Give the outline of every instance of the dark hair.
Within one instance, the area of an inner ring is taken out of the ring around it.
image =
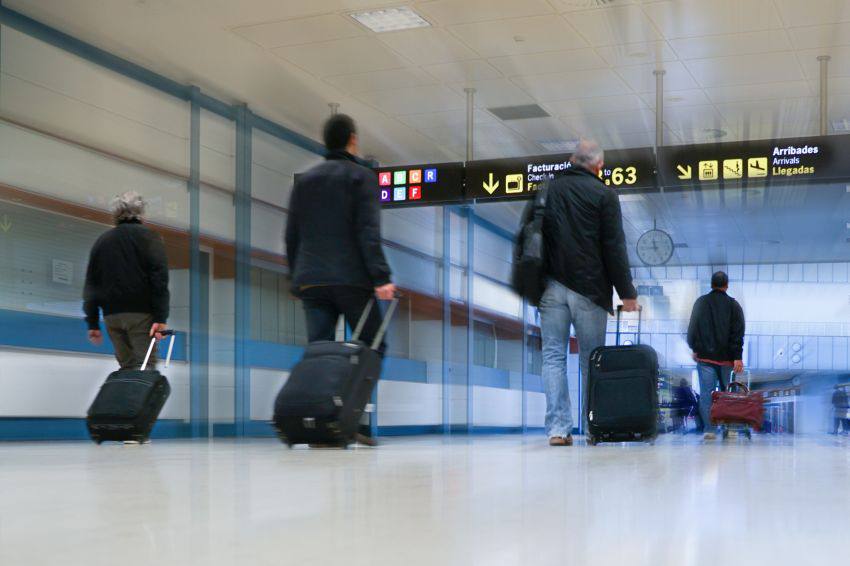
[[[711,287],[714,289],[721,289],[727,287],[729,283],[729,279],[727,274],[722,271],[717,271],[712,275],[711,282]]]
[[[327,120],[324,126],[323,133],[323,137],[326,148],[330,151],[337,151],[345,149],[349,142],[352,135],[357,133],[356,126],[354,121],[350,116],[343,114],[336,114]]]

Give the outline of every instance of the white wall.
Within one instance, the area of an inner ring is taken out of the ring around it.
[[[0,113],[7,117],[95,147],[148,163],[179,174],[188,175],[188,157],[189,115],[187,103],[157,91],[4,26],[1,34],[0,57]]]
[[[101,385],[109,374],[119,368],[114,358],[104,356],[19,349],[0,349],[0,417],[56,417],[85,418],[87,410]],[[160,371],[166,375],[171,385],[172,393],[161,414],[161,418],[189,420],[189,364],[176,362],[165,370],[160,363]]]

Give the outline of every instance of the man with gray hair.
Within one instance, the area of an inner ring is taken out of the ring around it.
[[[143,225],[145,202],[136,191],[128,191],[114,199],[111,206],[115,226],[100,236],[91,250],[84,291],[84,310],[88,327],[88,338],[95,346],[103,343],[99,320],[101,311],[121,369],[132,370],[140,368],[152,337],[162,338],[161,332],[167,329],[166,323],[169,313],[169,273],[165,249],[161,238],[157,233]],[[156,367],[155,351],[149,363],[150,368]]]
[[[567,378],[567,353],[571,324],[575,329],[579,347],[583,405],[586,410],[588,370],[590,353],[605,342],[608,313],[613,313],[613,288],[617,291],[626,311],[637,310],[637,293],[633,285],[625,243],[619,199],[615,191],[602,183],[598,175],[604,163],[604,152],[594,141],[583,140],[570,159],[571,167],[562,175],[548,182],[542,232],[545,244],[545,269],[547,285],[539,306],[543,347],[543,381],[547,402],[545,425],[551,446],[572,446],[573,417]]]

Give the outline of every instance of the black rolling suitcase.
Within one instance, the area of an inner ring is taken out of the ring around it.
[[[620,327],[622,307],[617,310],[616,346],[604,346],[597,348],[591,353],[589,374],[587,382],[588,390],[587,402],[588,444],[592,445],[603,442],[640,441],[653,442],[657,434],[658,402],[657,390],[658,360],[655,350],[650,346],[641,344],[620,346]],[[642,315],[639,310],[638,327],[638,343],[640,339],[640,327]]]
[[[165,377],[156,370],[145,369],[157,341],[153,338],[143,364],[140,370],[120,370],[112,373],[101,387],[88,411],[87,424],[91,439],[98,444],[104,441],[132,441],[145,442],[149,437],[152,428],[171,391],[169,383]],[[173,331],[169,330],[161,333],[171,336],[165,366],[168,368],[176,336]]]
[[[359,341],[360,334],[375,300],[371,301],[363,313],[350,341],[342,342],[315,342],[307,346],[303,358],[293,369],[287,381],[280,391],[275,401],[273,422],[282,441],[291,446],[295,444],[316,444],[346,446],[354,441],[361,417],[370,399],[381,372],[382,358],[377,351],[398,302],[395,298],[389,306],[379,330],[371,346]]]

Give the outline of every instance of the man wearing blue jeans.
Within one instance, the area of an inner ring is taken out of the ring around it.
[[[543,346],[543,380],[547,403],[545,424],[550,446],[571,446],[573,423],[567,377],[567,350],[571,326],[575,327],[579,346],[582,381],[586,385],[590,354],[597,347],[605,344],[607,317],[613,310],[613,289],[617,291],[626,311],[637,311],[637,293],[633,285],[625,243],[619,199],[614,189],[604,186],[598,175],[604,163],[602,150],[595,142],[584,140],[570,158],[570,166],[563,175],[549,182],[543,225],[547,287],[539,305]],[[582,386],[582,395],[586,397],[587,387]]]
[[[717,438],[710,425],[711,395],[719,383],[722,390],[728,383],[731,372],[740,373],[744,370],[742,360],[745,323],[743,311],[739,303],[733,298],[727,295],[729,280],[726,272],[720,271],[713,274],[711,281],[712,291],[698,299],[694,305],[689,325],[687,339],[697,365],[700,384],[700,397],[699,408],[704,427],[704,440],[712,440]]]

